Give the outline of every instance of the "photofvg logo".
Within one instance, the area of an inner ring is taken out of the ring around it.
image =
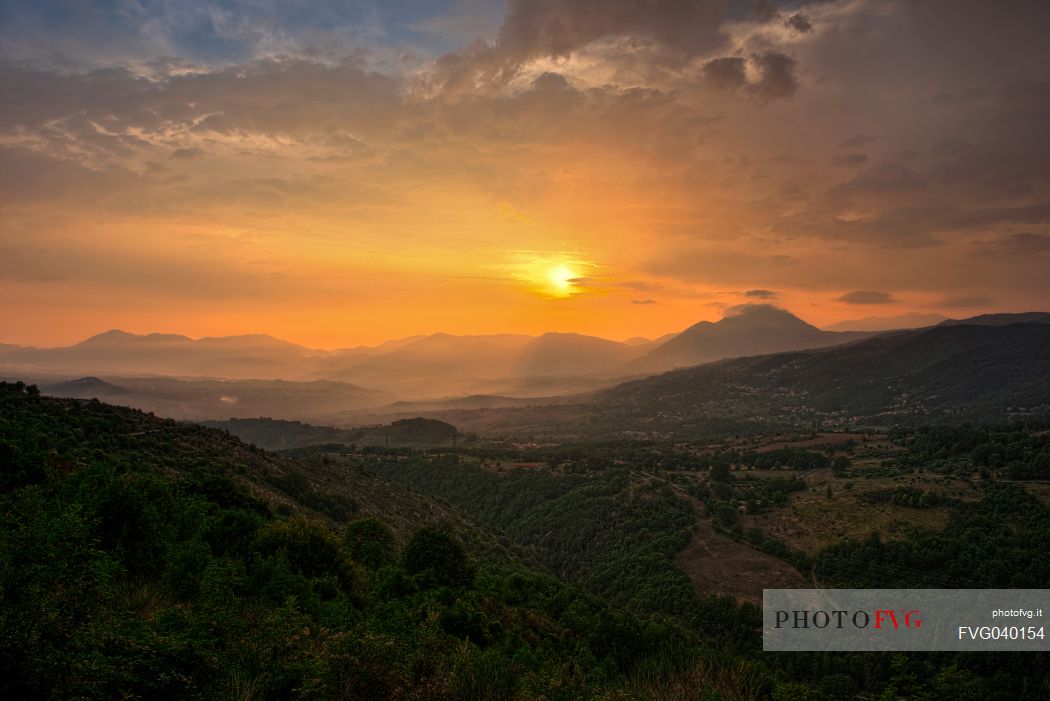
[[[981,590],[907,589],[893,590],[851,589],[816,589],[794,590],[764,590],[763,613],[763,647],[769,651],[988,650],[1047,650],[1043,613],[1050,601],[1050,590]]]
[[[900,628],[917,629],[923,626],[920,611],[915,609],[908,610],[900,609],[877,609],[872,612],[861,610],[854,611],[842,610],[775,610],[776,627],[809,628],[825,629],[830,626],[840,629],[849,625],[858,629],[866,629],[870,627],[875,630],[881,630],[885,624],[896,630]]]

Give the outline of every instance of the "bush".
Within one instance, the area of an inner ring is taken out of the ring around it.
[[[469,562],[461,545],[455,540],[447,529],[433,526],[429,526],[416,531],[403,552],[403,565],[406,571],[413,575],[429,577],[436,586],[469,586],[474,580],[474,568]]]

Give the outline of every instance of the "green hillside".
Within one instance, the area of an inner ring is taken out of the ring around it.
[[[958,325],[886,334],[867,340],[826,349],[743,358],[690,368],[621,385],[596,394],[581,430],[592,433],[629,431],[682,436],[767,430],[776,427],[807,426],[884,425],[971,420],[1002,420],[1014,414],[1050,414],[1050,324],[1018,323],[1004,326]]]
[[[630,686],[640,663],[667,648],[702,655],[682,628],[626,614],[523,566],[444,507],[359,473],[346,474],[305,472],[304,465],[251,448],[219,431],[169,421],[98,403],[40,397],[33,387],[0,384],[0,626],[0,693],[4,698],[281,699],[601,698]]]
[[[993,584],[1036,584],[1046,576],[1043,554],[1050,510],[1016,486],[990,490],[974,504],[958,504],[944,533],[917,531],[890,542],[846,539],[809,556],[738,522],[731,504],[743,498],[773,515],[806,487],[800,480],[734,477],[725,460],[763,470],[766,462],[829,470],[814,451],[781,448],[764,462],[763,453],[740,451],[701,455],[673,444],[616,443],[521,449],[476,447],[451,451],[373,448],[349,453],[304,450],[305,460],[267,453],[219,430],[176,422],[93,401],[48,398],[24,384],[0,384],[0,688],[3,699],[651,699],[821,701],[856,698],[1040,699],[1048,692],[1045,656],[762,654],[754,608],[698,591],[677,565],[687,543],[731,546],[747,557],[772,557],[744,545],[745,541],[846,586],[863,583],[853,562],[875,551],[894,564],[877,582],[891,587],[903,573],[935,579],[945,557],[986,563],[974,583],[997,571]],[[1014,429],[902,434],[891,474],[910,474],[912,461],[935,461],[942,474],[964,474],[979,465],[997,474],[1044,466],[1045,435]],[[929,502],[918,491],[892,491],[894,508],[919,508]],[[974,524],[993,534],[1001,555],[985,556]],[[864,464],[852,465],[847,479],[864,481]],[[921,558],[922,548],[934,550],[942,560]]]
[[[279,420],[265,417],[254,419],[233,419],[222,421],[201,421],[202,425],[226,431],[246,442],[266,450],[277,451],[323,445],[406,447],[451,447],[458,432],[455,426],[435,419],[415,418],[400,419],[384,425],[344,429],[326,426],[317,426],[297,421]]]

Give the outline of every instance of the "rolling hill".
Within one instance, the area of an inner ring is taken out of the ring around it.
[[[241,440],[266,450],[276,451],[317,446],[379,446],[395,448],[405,447],[422,449],[429,448],[448,448],[453,446],[455,437],[460,434],[455,426],[438,420],[415,417],[395,420],[389,424],[345,429],[327,426],[317,426],[300,422],[265,418],[245,419],[233,419],[226,421],[202,421],[202,425],[226,431]]]
[[[181,420],[213,420],[265,416],[276,416],[289,419],[314,420],[346,411],[387,404],[394,398],[390,395],[350,384],[326,381],[294,382],[279,380],[230,380],[159,377],[89,377],[59,381],[23,376],[18,379],[38,381],[46,393],[56,396],[81,399],[96,399]]]
[[[858,319],[840,321],[824,327],[824,331],[858,331],[875,332],[926,327],[934,325],[947,320],[943,315],[936,313],[906,313],[892,316],[870,316]]]
[[[639,431],[688,431],[716,425],[789,425],[810,424],[831,425],[864,422],[882,424],[997,419],[1020,413],[1050,412],[1050,323],[1012,323],[1004,325],[959,324],[885,334],[860,342],[823,349],[735,359],[662,374],[596,393],[590,401],[592,426]]]

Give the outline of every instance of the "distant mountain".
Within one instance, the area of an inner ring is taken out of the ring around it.
[[[307,362],[321,353],[265,335],[252,335],[205,338],[194,340],[182,335],[153,333],[145,335],[132,334],[119,330],[112,330],[91,337],[72,346],[55,348],[0,347],[0,364],[9,369],[22,369],[34,372],[78,374],[90,373],[107,374],[139,374],[247,379],[300,378],[306,376]]]
[[[674,332],[665,334],[654,339],[647,338],[638,336],[629,338],[621,342],[625,345],[636,347],[649,347],[651,348],[663,343],[676,336],[678,332]]]
[[[193,339],[179,334],[135,334],[113,329],[67,347],[41,348],[0,345],[0,374],[15,379],[34,379],[46,384],[76,381],[57,390],[60,395],[89,398],[95,396],[182,418],[221,418],[261,414],[290,419],[337,416],[397,400],[434,400],[474,395],[497,395],[523,398],[563,396],[599,390],[629,379],[730,358],[825,347],[868,338],[874,332],[838,332],[818,329],[786,311],[770,305],[748,305],[718,322],[700,322],[677,334],[650,341],[636,339],[620,342],[574,333],[549,333],[536,337],[516,334],[456,335],[442,333],[398,339],[375,346],[326,351],[313,349],[261,334]],[[1036,312],[1020,315],[986,315],[967,320],[943,321],[943,325],[985,325],[1050,321],[1050,314]],[[229,392],[225,380],[289,383],[242,385]],[[157,378],[199,378],[179,384]]]
[[[853,320],[840,321],[824,327],[824,331],[859,331],[876,332],[927,327],[947,320],[943,315],[935,313],[907,313],[893,316],[871,316]]]
[[[1050,312],[1026,312],[1024,313],[1008,313],[988,314],[957,320],[951,319],[941,322],[941,326],[968,325],[1001,326],[1017,323],[1035,323],[1050,324]]]
[[[323,361],[312,376],[386,388],[408,397],[435,396],[472,393],[488,387],[491,380],[511,374],[520,350],[533,338],[525,335],[507,334],[464,336],[438,333],[413,340],[377,354],[336,355]]]
[[[440,333],[413,340],[381,353],[362,354],[355,349],[353,354],[336,353],[322,360],[313,376],[384,388],[413,399],[429,399],[476,394],[517,394],[534,396],[588,390],[608,385],[627,375],[621,371],[624,363],[645,351],[644,347],[573,333],[548,333],[538,337],[510,334],[463,336]]]
[[[114,348],[126,344],[140,343],[191,342],[190,338],[182,335],[172,334],[153,333],[145,335],[137,335],[117,329],[113,329],[106,332],[99,333],[74,345],[81,348],[100,347]]]
[[[822,349],[735,359],[672,372],[620,385],[594,394],[589,425],[602,430],[677,434],[747,430],[748,426],[840,425],[861,422],[888,424],[949,420],[1001,420],[1011,414],[1037,413],[1050,415],[1050,323],[1014,323],[1006,325],[957,324],[884,334],[860,342]]]
[[[39,383],[43,392],[52,396],[81,399],[93,399],[130,407],[177,419],[196,420],[218,420],[239,417],[269,416],[300,420],[319,420],[344,412],[388,404],[394,398],[390,395],[349,384],[326,381],[294,382],[278,380],[241,380],[185,379],[162,377],[113,377],[106,379],[90,377],[55,382],[26,377]]]
[[[574,333],[547,333],[526,343],[523,347],[515,368],[515,374],[521,376],[541,376],[574,375],[596,373],[610,370],[629,361],[640,354],[640,349],[627,344]]]
[[[822,331],[783,309],[771,305],[755,304],[744,306],[740,311],[717,322],[704,321],[694,325],[654,348],[636,360],[625,365],[623,370],[635,374],[658,372],[680,367],[687,367],[729,358],[822,347],[839,344],[864,338],[871,334]]]
[[[263,334],[193,339],[181,335],[156,333],[141,335],[113,329],[67,347],[39,348],[0,345],[0,372],[15,379],[48,376],[156,376],[245,380],[330,381],[375,388],[404,398],[425,399],[476,394],[546,395],[587,390],[609,385],[627,375],[612,371],[647,349],[587,335],[554,333],[536,337],[515,334],[457,335],[442,333],[398,339],[371,347],[358,347],[328,351],[311,349]],[[113,397],[112,389],[102,392]]]
[[[48,394],[61,397],[92,399],[114,398],[129,394],[127,389],[102,380],[96,377],[86,377],[77,379],[65,381],[43,386],[42,390]]]

